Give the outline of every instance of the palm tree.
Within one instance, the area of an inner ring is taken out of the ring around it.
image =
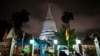
[[[76,36],[73,35],[74,31],[74,29],[70,29],[70,24],[68,23],[72,20],[74,20],[73,14],[70,12],[65,11],[64,13],[63,11],[63,14],[61,18],[61,19],[66,25],[66,27],[64,31],[66,31],[67,29],[68,33],[66,34],[70,35],[67,37],[69,37],[67,41],[66,41],[68,46],[71,51],[72,47],[72,46],[75,42]],[[65,33],[67,32],[64,32],[64,37],[65,35],[64,39],[65,37],[66,39]],[[70,49],[70,47],[71,47],[71,48]]]

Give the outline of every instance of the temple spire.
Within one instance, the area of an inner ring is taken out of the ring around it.
[[[48,4],[48,9],[46,19],[53,19],[53,18],[51,11],[51,7],[49,2]]]

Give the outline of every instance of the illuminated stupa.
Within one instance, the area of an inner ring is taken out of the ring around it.
[[[43,24],[43,26],[39,39],[42,40],[49,40],[53,38],[51,37],[53,37],[55,32],[57,32],[57,30],[55,22],[53,19],[53,16],[52,16],[50,4],[48,4],[48,9],[46,18]]]

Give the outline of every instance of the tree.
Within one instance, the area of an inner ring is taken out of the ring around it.
[[[16,12],[12,14],[12,19],[11,19],[13,23],[13,25],[15,28],[20,30],[22,26],[22,23],[27,23],[25,22],[29,21],[29,16],[28,18],[29,14],[26,10],[21,10],[21,12]]]
[[[69,50],[73,51],[73,47],[72,49],[73,44],[75,44],[76,35],[75,37],[74,33],[75,29],[70,29],[70,24],[68,23],[72,20],[74,20],[73,14],[70,12],[64,11],[66,12],[62,12],[64,13],[61,18],[62,22],[63,22],[67,25],[62,25],[62,27],[60,31],[61,32],[56,33],[57,38],[58,37],[60,44],[67,44],[69,48]],[[66,39],[66,35],[65,34],[67,29],[69,37],[67,41]],[[70,44],[67,43],[68,41],[69,43]]]
[[[68,45],[68,43],[67,43],[65,34],[66,30],[66,25],[62,25],[62,27],[59,32],[56,32],[55,34],[58,40],[58,45]],[[77,36],[74,34],[75,30],[76,29],[73,29],[69,30],[69,37],[70,35],[69,43],[69,47],[72,52],[73,50],[73,48],[72,47],[74,43],[75,45],[76,41],[75,40]]]
[[[28,22],[29,21],[29,17],[27,16],[29,16],[29,12],[27,12],[27,11],[23,9],[24,10],[19,11],[21,12],[16,12],[12,14],[12,20],[11,18],[12,26],[13,27],[15,28],[15,33],[19,36],[20,36],[21,39],[23,37],[22,34],[23,31],[21,30],[22,24]],[[18,39],[19,39],[19,38],[18,37]]]

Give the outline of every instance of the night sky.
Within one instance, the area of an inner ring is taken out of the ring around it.
[[[100,30],[100,2],[96,0],[91,1],[93,0],[52,0],[51,7],[52,12],[54,19],[54,20],[56,23],[58,31],[61,27],[62,22],[61,20],[61,16],[64,14],[61,14],[65,11],[68,11],[73,13],[75,20],[70,22],[70,25],[73,30],[73,27],[76,31],[74,32],[77,33],[79,35],[85,35],[82,33],[85,33],[95,31]],[[0,19],[8,20],[12,18],[12,13],[20,11],[23,9],[26,9],[30,14],[29,19],[30,17],[30,21],[26,23],[25,22],[22,28],[22,30],[30,34],[32,34],[36,36],[40,36],[38,35],[40,34],[42,29],[42,25],[46,16],[47,12],[48,4],[48,0],[2,0],[2,1],[0,0]]]

